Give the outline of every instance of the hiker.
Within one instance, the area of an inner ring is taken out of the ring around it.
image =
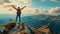
[[[19,16],[19,22],[21,22],[21,10],[25,8],[27,6],[25,6],[22,8],[18,7],[17,9],[14,5],[12,7],[17,10],[16,21],[17,23],[17,19]]]

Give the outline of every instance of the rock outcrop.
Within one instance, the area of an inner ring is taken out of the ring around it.
[[[49,30],[48,25],[43,25],[37,28],[31,27],[33,26],[26,25],[26,27],[27,27],[29,31],[28,32],[25,28],[25,23],[21,23],[13,22],[13,21],[6,24],[3,25],[4,29],[5,28],[2,33],[1,31],[0,33],[3,34],[28,34],[28,33],[30,30],[30,34],[51,34]]]

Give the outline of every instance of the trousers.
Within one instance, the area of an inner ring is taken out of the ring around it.
[[[18,18],[19,18],[19,22],[21,22],[21,14],[17,14],[16,17],[16,23]]]

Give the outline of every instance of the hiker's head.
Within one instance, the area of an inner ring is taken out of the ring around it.
[[[17,8],[20,9],[20,7]]]

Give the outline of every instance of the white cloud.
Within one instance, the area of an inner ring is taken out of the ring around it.
[[[30,8],[31,4],[30,2],[33,0],[11,0],[9,1],[13,3],[9,3],[1,2],[0,0],[0,11],[1,9],[0,14],[2,13],[11,13],[11,14],[15,13],[13,14],[17,13],[13,11],[15,11],[12,7],[11,9],[11,5],[14,5],[22,7],[24,6],[24,4],[27,6],[23,11],[22,9],[22,14],[42,14],[46,13],[51,14],[55,14],[60,13],[60,7],[51,8],[47,10],[45,9],[40,9],[36,10],[36,8]],[[47,0],[43,0],[41,1],[45,1]],[[20,3],[21,2],[22,2],[24,3]],[[28,10],[27,11],[27,9],[28,9]],[[9,12],[9,11],[10,11],[11,12]]]
[[[47,13],[46,9],[42,9],[32,8],[27,9],[29,10],[24,9],[27,11],[22,11],[23,15],[24,13],[27,14],[43,14]]]
[[[60,7],[54,7],[56,8],[44,9],[38,9],[38,10],[34,8],[29,10],[29,12],[27,11],[30,15],[30,13],[35,14],[60,14]]]
[[[51,14],[56,14],[60,13],[60,7],[54,7],[56,8],[52,8],[48,10],[48,13]]]
[[[31,5],[31,3],[29,3],[33,0],[9,0],[5,1],[3,0],[5,2],[1,2],[3,1],[1,0],[0,3],[1,7],[0,5],[1,9],[0,9],[1,10],[2,8],[3,11],[2,12],[0,11],[0,14],[1,13],[12,13],[13,14],[15,12],[12,12],[13,11],[15,10],[12,8],[11,9],[11,5],[15,5],[17,8],[18,6],[22,7],[26,5],[27,6],[26,11]],[[8,3],[8,1],[10,2],[12,3]],[[6,11],[11,11],[9,12]],[[3,12],[5,11],[7,12]],[[25,10],[24,9],[24,11],[25,11]]]
[[[26,9],[22,10],[22,14],[60,14],[60,7],[58,7],[47,9],[42,9],[30,8],[26,7],[28,8],[24,8]],[[1,13],[13,14],[16,14],[16,9],[15,11],[12,7],[13,11],[6,11],[2,10],[3,8],[3,7],[2,5],[1,10],[3,12],[0,12]]]
[[[2,5],[2,4],[6,6],[7,4],[7,6],[9,5],[13,5],[22,6],[20,5],[25,6],[23,5],[30,6],[31,5],[31,1],[33,0],[4,0],[4,2],[0,1],[0,5]],[[6,2],[12,2],[10,3],[4,3]]]

